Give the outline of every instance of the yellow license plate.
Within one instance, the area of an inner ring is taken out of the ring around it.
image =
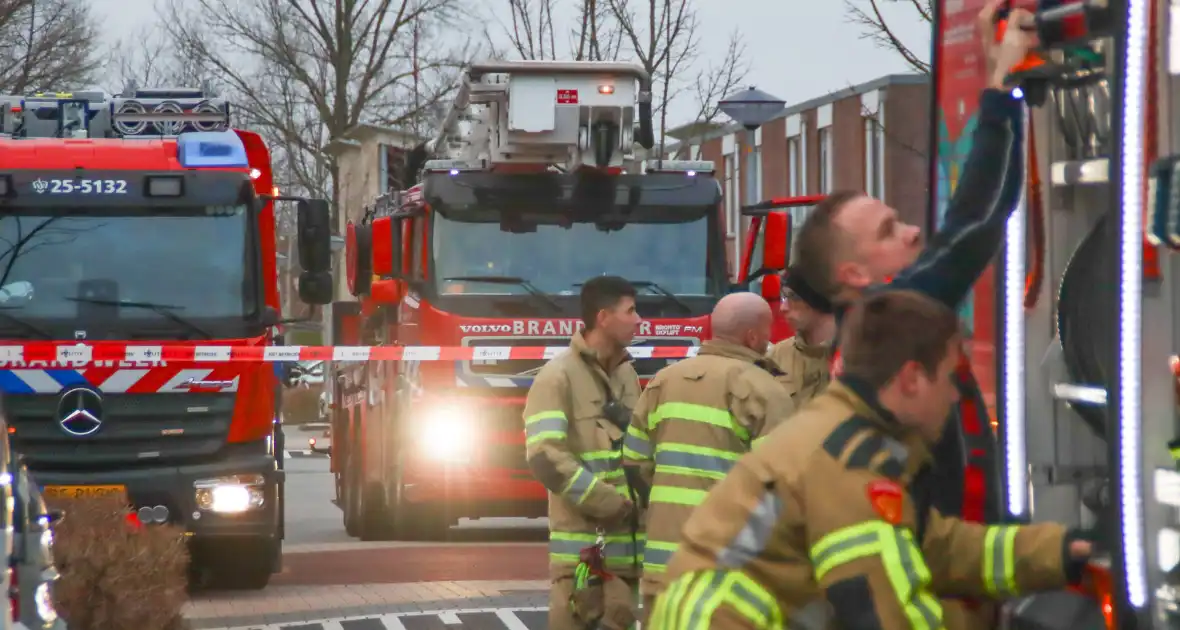
[[[125,485],[66,485],[58,486],[50,485],[45,487],[43,495],[46,499],[73,499],[90,498],[125,493]]]

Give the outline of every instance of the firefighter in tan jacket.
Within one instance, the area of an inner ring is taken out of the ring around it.
[[[830,364],[832,356],[832,344],[836,331],[836,324],[831,303],[806,283],[801,275],[789,269],[784,275],[781,311],[795,332],[795,336],[775,344],[769,351],[768,356],[782,374],[778,379],[787,387],[796,405],[800,407],[820,393],[830,382]]]
[[[624,630],[637,619],[634,591],[640,570],[642,538],[637,535],[638,525],[622,469],[621,444],[640,391],[639,382],[627,350],[641,321],[635,310],[635,290],[627,280],[611,276],[594,277],[583,285],[580,304],[585,328],[573,336],[569,349],[542,367],[528,393],[524,414],[527,462],[533,474],[549,491],[550,561],[551,585],[548,627],[554,630],[581,630],[598,624],[605,629]],[[595,549],[601,552],[605,577],[584,573],[585,555]]]
[[[951,309],[913,292],[887,291],[868,298],[849,315],[842,332],[844,375],[739,462],[686,523],[681,546],[668,568],[670,581],[651,614],[650,630],[676,630],[797,627],[854,630],[959,630],[959,622],[945,617],[937,597],[963,595],[995,598],[1060,587],[1078,579],[1092,549],[1089,541],[1057,524],[988,526],[946,517],[930,507],[927,445],[938,439],[957,393],[952,374],[959,357],[958,321]]]
[[[644,614],[650,614],[655,595],[663,588],[665,567],[679,543],[681,526],[715,483],[723,478],[740,456],[795,410],[789,395],[775,379],[773,366],[765,357],[773,316],[765,300],[753,293],[735,293],[720,299],[711,316],[713,339],[705,343],[697,356],[673,364],[657,373],[641,396],[623,445],[624,464],[633,483],[641,504],[646,503],[645,521],[646,541],[640,593],[644,596]]]

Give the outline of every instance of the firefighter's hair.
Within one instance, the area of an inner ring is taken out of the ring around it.
[[[868,296],[850,309],[846,315],[841,330],[840,350],[845,375],[862,380],[879,389],[889,383],[908,362],[915,361],[930,375],[934,375],[947,353],[948,345],[960,331],[957,314],[945,305],[923,294],[914,291],[887,290]]]
[[[800,227],[794,247],[794,266],[810,286],[830,300],[840,292],[840,286],[835,276],[837,257],[843,249],[841,240],[846,237],[835,224],[834,219],[839,210],[850,201],[864,195],[863,191],[841,190],[832,193],[816,205]]]
[[[602,275],[591,278],[582,285],[580,299],[581,315],[586,331],[592,330],[595,325],[598,313],[602,310],[614,307],[625,297],[635,298],[637,292],[631,282],[622,277]]]

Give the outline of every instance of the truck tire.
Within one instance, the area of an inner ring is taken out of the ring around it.
[[[360,465],[356,453],[356,444],[350,440],[348,450],[347,460],[344,466],[342,489],[341,506],[346,534],[350,536],[360,538],[360,519],[361,499],[359,489],[361,476]]]
[[[385,497],[384,489],[378,482],[367,483],[360,493],[363,497],[358,511],[359,529],[358,537],[363,541],[387,541],[393,539],[394,529]]]

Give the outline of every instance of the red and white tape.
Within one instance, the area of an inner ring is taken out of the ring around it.
[[[41,366],[48,364],[76,367],[112,363],[148,364],[166,362],[209,364],[248,362],[277,362],[321,360],[351,362],[382,361],[448,361],[543,360],[552,358],[566,350],[566,346],[530,347],[352,346],[278,346],[140,345],[109,343],[99,344],[36,342],[22,345],[0,345],[0,369],[31,365]],[[698,346],[673,346],[663,347],[635,346],[627,349],[634,358],[680,359],[697,355]]]

